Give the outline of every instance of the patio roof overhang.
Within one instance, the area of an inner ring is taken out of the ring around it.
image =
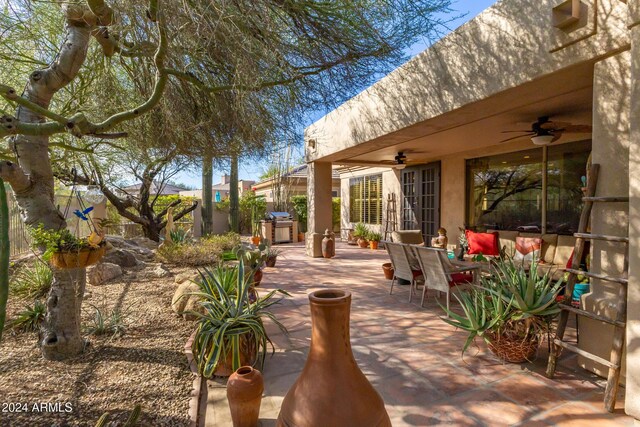
[[[307,160],[366,166],[392,160],[398,151],[410,152],[412,163],[424,162],[446,155],[497,144],[505,137],[502,130],[526,129],[540,116],[552,116],[552,120],[590,125],[593,100],[593,67],[598,60],[630,48],[626,25],[627,9],[621,2],[608,1],[600,2],[587,1],[590,14],[583,27],[568,34],[552,27],[550,18],[553,6],[546,2],[529,2],[514,0],[499,2],[366,90],[333,111],[306,129]],[[589,134],[565,134],[558,143],[589,138]],[[531,147],[531,141],[526,138],[507,145],[512,149]]]

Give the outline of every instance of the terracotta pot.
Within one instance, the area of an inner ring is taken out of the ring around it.
[[[305,239],[305,234],[301,232],[299,232],[298,235],[298,240],[299,242],[303,242]]]
[[[264,384],[262,374],[256,369],[250,366],[243,366],[230,376],[227,385],[227,396],[230,408],[233,425],[235,427],[257,427],[258,423],[262,394],[264,390]]]
[[[383,400],[360,370],[353,356],[350,341],[349,324],[351,297],[349,292],[337,289],[327,289],[314,292],[309,295],[312,324],[311,346],[303,371],[285,397],[277,421],[277,426],[284,427],[343,426],[358,427],[386,427],[391,425]]]
[[[260,244],[261,239],[260,236],[252,236],[251,239],[251,243],[256,246]]]
[[[321,243],[322,252],[323,258],[331,258],[335,256],[335,241],[331,232],[327,229],[325,232],[324,237]]]
[[[255,341],[252,335],[247,334],[241,336],[241,344],[240,361],[241,365],[246,366],[253,365],[257,358],[257,350],[255,346]],[[213,376],[222,377],[229,377],[234,372],[233,367],[233,356],[229,346],[229,350],[225,358],[221,357],[213,373]]]
[[[520,338],[514,339],[504,335],[498,336],[492,334],[489,338],[488,348],[501,360],[512,363],[519,363],[530,362],[534,360],[539,347],[539,341],[537,337],[532,337],[524,339]]]
[[[277,256],[271,256],[265,259],[265,265],[272,268],[275,267],[277,259]]]
[[[261,268],[259,268],[254,272],[253,279],[253,286],[258,287],[260,284],[263,278],[263,272]]]
[[[379,245],[379,242],[377,241],[369,241],[369,245],[370,249],[375,250],[377,250]]]
[[[361,248],[368,248],[369,246],[369,242],[365,239],[359,238],[357,242],[358,242],[358,246]]]
[[[106,250],[106,246],[102,246],[96,249],[83,249],[78,251],[58,252],[53,253],[50,261],[53,266],[60,269],[85,268],[98,262],[104,255]]]
[[[394,276],[394,269],[391,263],[384,263],[382,266],[385,278],[388,280],[392,280]]]

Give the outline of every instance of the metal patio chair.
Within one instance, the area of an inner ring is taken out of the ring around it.
[[[417,260],[413,254],[410,245],[385,241],[384,244],[392,263],[394,270],[394,276],[391,282],[390,294],[392,294],[394,284],[397,279],[402,279],[410,282],[410,292],[409,301],[410,303],[415,289],[417,293],[418,282],[423,282],[424,280],[423,274],[420,268]]]

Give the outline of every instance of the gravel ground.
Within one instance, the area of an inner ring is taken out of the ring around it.
[[[88,286],[83,307],[83,325],[89,325],[94,312],[93,306],[105,308],[107,312],[118,305],[126,315],[127,330],[123,337],[89,336],[89,345],[83,354],[71,360],[61,362],[43,361],[38,347],[36,334],[12,334],[6,330],[0,347],[0,426],[92,426],[104,412],[110,412],[113,426],[122,424],[136,404],[141,404],[143,413],[139,426],[188,426],[188,405],[193,376],[188,368],[183,348],[194,326],[176,317],[169,306],[176,287],[173,275],[185,270],[171,269],[172,275],[162,278],[149,278],[150,267],[137,272],[132,271],[117,279],[101,286]],[[28,302],[9,297],[8,322]]]

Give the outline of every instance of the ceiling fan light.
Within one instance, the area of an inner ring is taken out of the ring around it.
[[[553,142],[554,136],[552,135],[536,135],[531,138],[532,141],[534,145],[543,146],[549,145]]]
[[[400,170],[405,169],[407,165],[403,163],[399,163],[395,165],[395,169]]]

